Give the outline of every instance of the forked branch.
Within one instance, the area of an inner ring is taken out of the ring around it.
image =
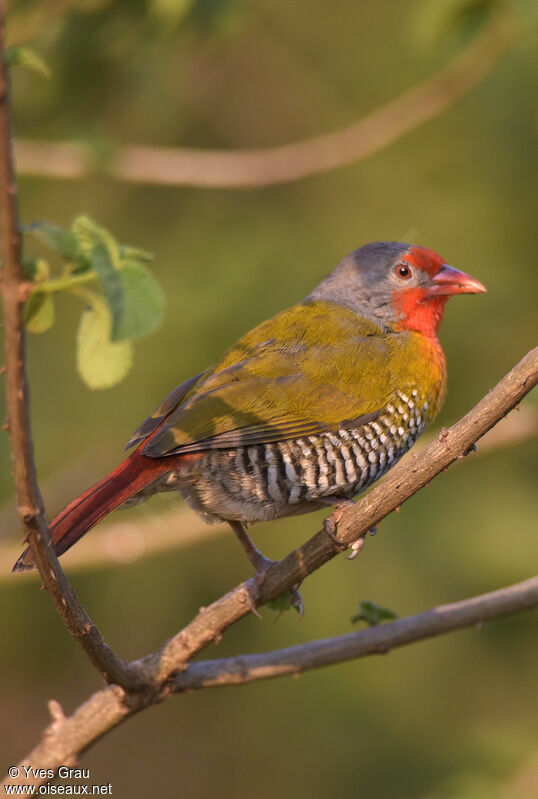
[[[227,627],[249,613],[248,584],[244,582],[203,610],[179,633],[158,652],[130,665],[146,676],[144,685],[128,693],[118,686],[109,686],[93,695],[69,718],[54,722],[44,733],[40,742],[21,764],[41,768],[56,768],[72,760],[110,730],[132,715],[178,691],[249,681],[292,673],[390,649],[426,637],[535,607],[537,602],[538,584],[535,578],[505,589],[431,611],[378,628],[278,652],[242,656],[226,661],[205,662],[189,666],[189,661],[209,643],[219,638]],[[538,347],[526,355],[463,419],[442,434],[421,453],[395,466],[381,484],[360,500],[343,516],[339,526],[339,538],[349,545],[451,464],[468,454],[482,435],[519,403],[538,381]],[[277,596],[335,556],[334,542],[321,531],[281,562],[271,568],[257,598],[258,607]],[[21,781],[37,785],[43,779],[20,777]]]

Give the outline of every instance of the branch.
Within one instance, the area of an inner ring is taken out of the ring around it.
[[[336,554],[333,541],[322,531],[281,562],[271,567],[263,584],[256,593],[254,584],[243,583],[208,607],[201,609],[196,618],[158,652],[130,665],[146,675],[145,686],[129,693],[118,686],[110,686],[94,695],[64,722],[56,707],[53,723],[45,732],[40,743],[22,763],[37,768],[55,768],[71,760],[120,723],[141,710],[164,699],[181,685],[178,675],[188,669],[188,661],[211,641],[218,640],[226,628],[249,612],[249,596],[261,605],[293,586]],[[402,503],[453,462],[464,457],[481,437],[523,399],[538,382],[538,347],[531,351],[461,420],[448,430],[443,430],[438,438],[422,452],[395,466],[383,482],[343,515],[338,530],[340,539],[348,545],[362,537],[370,527]],[[535,589],[533,581],[524,584],[525,604]],[[506,603],[516,602],[511,611],[522,608],[514,598],[518,589],[505,596]],[[496,608],[501,616],[504,601]],[[39,784],[42,779],[36,777],[32,784]],[[369,635],[384,635],[376,632]]]
[[[372,654],[384,654],[397,647],[464,627],[468,627],[508,615],[532,609],[538,605],[538,578],[533,578],[500,590],[448,605],[438,607],[392,623],[332,638],[273,652],[192,664],[182,673],[175,675],[171,684],[171,691],[180,692],[217,686],[234,685],[286,675],[296,675],[302,671],[343,662]],[[46,781],[43,777],[24,778],[23,766],[31,766],[34,772],[38,769],[55,769],[68,763],[108,731],[153,702],[137,702],[115,686],[109,686],[95,694],[68,718],[64,717],[56,703],[52,703],[53,722],[45,731],[40,742],[19,765],[22,775],[16,780],[5,777],[0,784],[30,784],[36,787]]]
[[[94,695],[63,723],[54,722],[45,732],[40,743],[20,765],[32,764],[33,768],[55,768],[71,760],[116,726],[134,714],[164,699],[175,691],[186,689],[181,679],[190,680],[193,668],[187,662],[208,643],[219,638],[226,628],[249,612],[248,583],[243,583],[208,607],[201,609],[196,618],[157,653],[145,658],[136,665],[147,672],[148,682],[145,690],[128,694],[117,686],[110,686]],[[462,458],[482,435],[522,400],[538,381],[538,347],[529,353],[460,421],[442,434],[411,462],[396,464],[380,486],[374,489],[343,516],[339,527],[341,539],[349,542],[359,539],[373,523],[391,511],[454,461]],[[337,554],[331,540],[323,531],[270,570],[257,598],[258,606],[275,597]],[[477,600],[470,600],[465,611],[449,609],[439,622],[431,622],[430,634],[440,634],[444,623],[451,630],[450,620],[467,618],[463,625],[504,615],[505,606],[511,612],[531,607],[536,600],[536,583],[532,580],[506,590],[489,595],[482,607],[483,616],[473,615]],[[395,638],[388,641],[383,638],[390,626],[361,633],[357,647],[374,645],[390,648],[404,642],[399,636],[415,626],[416,621],[403,620],[396,623]],[[269,666],[289,668],[289,664],[279,661],[283,653],[251,657],[276,658]],[[312,657],[317,645],[323,649],[323,644],[313,643]],[[330,657],[326,648],[319,657]],[[237,675],[230,674],[229,681],[237,680]],[[357,655],[367,653],[357,648]],[[219,681],[228,679],[221,673]],[[262,672],[253,671],[258,679]]]
[[[379,485],[344,512],[338,525],[338,538],[344,549],[363,539],[367,532],[455,461],[461,459],[473,450],[475,443],[529,393],[538,381],[538,346],[531,351],[463,418],[448,430],[441,431],[438,440],[432,443],[421,453],[410,453],[406,460],[395,465]],[[148,668],[155,682],[156,689],[167,692],[167,679],[175,671],[182,671],[189,660],[212,641],[219,639],[225,629],[250,612],[251,602],[258,608],[300,583],[310,574],[336,555],[340,551],[324,531],[320,531],[302,546],[269,569],[262,585],[258,587],[253,580],[243,583],[199,613],[183,630],[166,643],[160,652],[150,655],[138,662],[141,668]]]
[[[11,131],[9,101],[9,79],[4,57],[4,28],[5,0],[0,3],[0,193],[3,267],[2,294],[4,319],[7,401],[13,465],[19,513],[41,577],[65,625],[83,647],[91,660],[107,680],[133,687],[140,684],[136,670],[122,661],[105,643],[98,630],[80,604],[54,553],[35,470],[29,408],[29,389],[26,371],[25,338],[22,317],[24,287],[26,283],[21,264],[21,239],[18,222],[17,192],[11,148]]]
[[[457,629],[483,623],[507,615],[533,609],[538,606],[538,576],[508,587],[462,601],[434,608],[410,617],[351,633],[270,652],[239,656],[225,659],[202,661],[189,665],[186,670],[174,676],[172,686],[174,693],[212,687],[241,684],[288,675],[296,675],[304,671],[344,662],[374,654],[385,654],[398,647],[450,632]]]
[[[467,48],[435,74],[367,116],[340,130],[279,147],[233,151],[151,147],[132,145],[121,147],[105,170],[111,177],[128,182],[163,185],[184,185],[211,188],[241,188],[266,186],[296,181],[362,160],[378,152],[447,109],[477,86],[486,78],[513,43],[515,38],[511,22],[506,13],[496,12],[489,23]],[[70,142],[49,142],[20,139],[15,143],[20,172],[62,179],[79,179],[93,172],[96,167],[95,158],[82,147]]]

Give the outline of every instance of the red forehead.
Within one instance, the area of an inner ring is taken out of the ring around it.
[[[406,261],[411,265],[421,269],[433,277],[438,273],[441,267],[445,262],[439,255],[432,250],[425,248],[416,246],[412,246],[402,260]]]

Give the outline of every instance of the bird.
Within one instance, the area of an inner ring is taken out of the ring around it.
[[[437,335],[447,301],[452,295],[481,293],[487,290],[478,280],[451,266],[429,248],[389,241],[366,244],[350,254],[303,300],[258,325],[227,350],[214,365],[176,387],[137,429],[124,449],[135,448],[112,472],[71,502],[49,523],[56,555],[62,555],[112,510],[141,502],[157,492],[177,491],[207,523],[228,521],[259,576],[270,562],[256,547],[246,530],[251,524],[333,507],[333,515],[383,475],[407,452],[440,409],[446,390],[446,360]],[[36,566],[28,546],[17,560],[13,571],[22,571]]]

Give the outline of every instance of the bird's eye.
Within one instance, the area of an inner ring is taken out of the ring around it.
[[[400,263],[394,268],[394,272],[399,279],[405,281],[409,280],[412,276],[412,269],[408,265],[404,263]]]

